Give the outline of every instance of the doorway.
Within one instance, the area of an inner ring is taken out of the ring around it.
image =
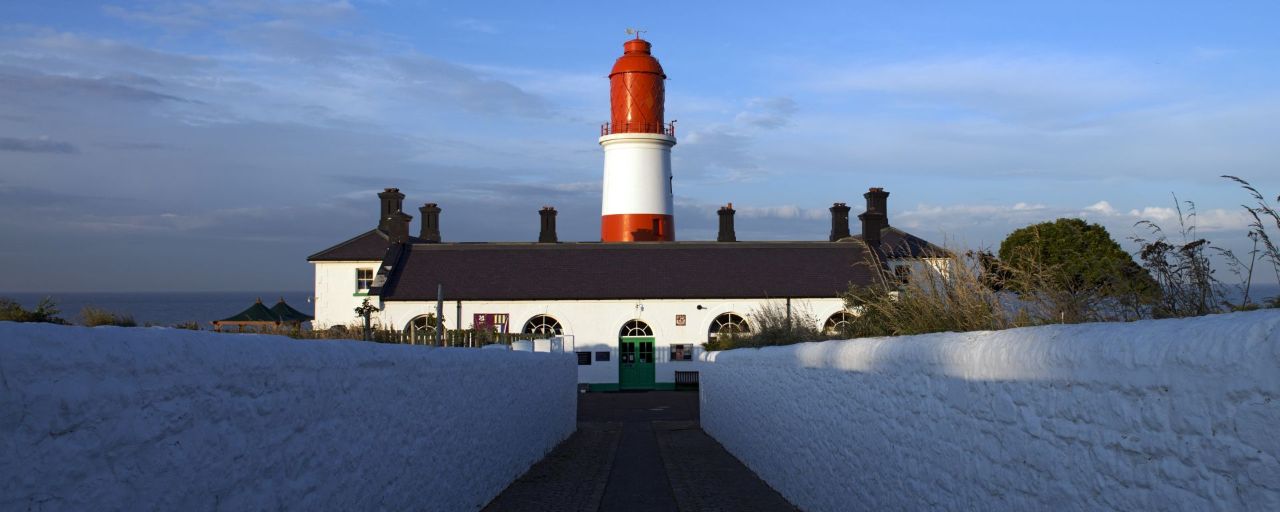
[[[655,337],[639,337],[625,336],[620,338],[619,345],[619,390],[654,390],[655,380],[654,347]]]

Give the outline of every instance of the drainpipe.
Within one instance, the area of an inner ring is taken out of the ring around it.
[[[435,346],[443,346],[442,342],[443,324],[443,289],[442,284],[438,284],[437,294],[436,317],[437,320],[435,328]]]

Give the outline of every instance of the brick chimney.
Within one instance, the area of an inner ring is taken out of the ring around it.
[[[837,202],[829,209],[831,213],[831,231],[828,240],[834,242],[850,236],[849,225],[849,213],[851,208],[844,203]]]
[[[386,230],[390,243],[396,244],[401,243],[406,243],[409,238],[410,223],[413,217],[398,210],[385,217],[384,221],[388,229]]]
[[[868,245],[875,246],[880,245],[882,229],[888,227],[887,212],[887,198],[890,194],[879,187],[871,188],[864,195],[866,202],[866,212],[857,216],[862,224],[862,238]]]
[[[554,207],[549,206],[545,206],[539,211],[540,219],[540,224],[539,243],[558,243],[556,228],[556,220],[557,212]]]
[[[432,243],[440,243],[441,237],[439,223],[439,218],[441,210],[436,203],[427,203],[418,209],[422,216],[422,220],[420,238],[423,242]]]
[[[391,227],[387,225],[387,220],[393,212],[402,211],[402,205],[405,195],[400,192],[398,188],[387,188],[382,192],[377,194],[380,200],[380,210],[378,227],[385,232],[389,232]]]
[[[734,221],[735,211],[732,206],[732,203],[728,203],[727,205],[719,208],[717,213],[719,218],[719,230],[717,240],[719,242],[737,242]]]

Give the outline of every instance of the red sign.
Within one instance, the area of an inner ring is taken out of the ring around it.
[[[478,313],[473,315],[473,328],[477,331],[488,330],[503,333],[508,333],[509,314],[501,313]]]

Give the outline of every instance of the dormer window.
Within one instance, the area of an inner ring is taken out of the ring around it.
[[[356,286],[357,292],[363,293],[368,292],[374,279],[374,269],[356,269]]]

